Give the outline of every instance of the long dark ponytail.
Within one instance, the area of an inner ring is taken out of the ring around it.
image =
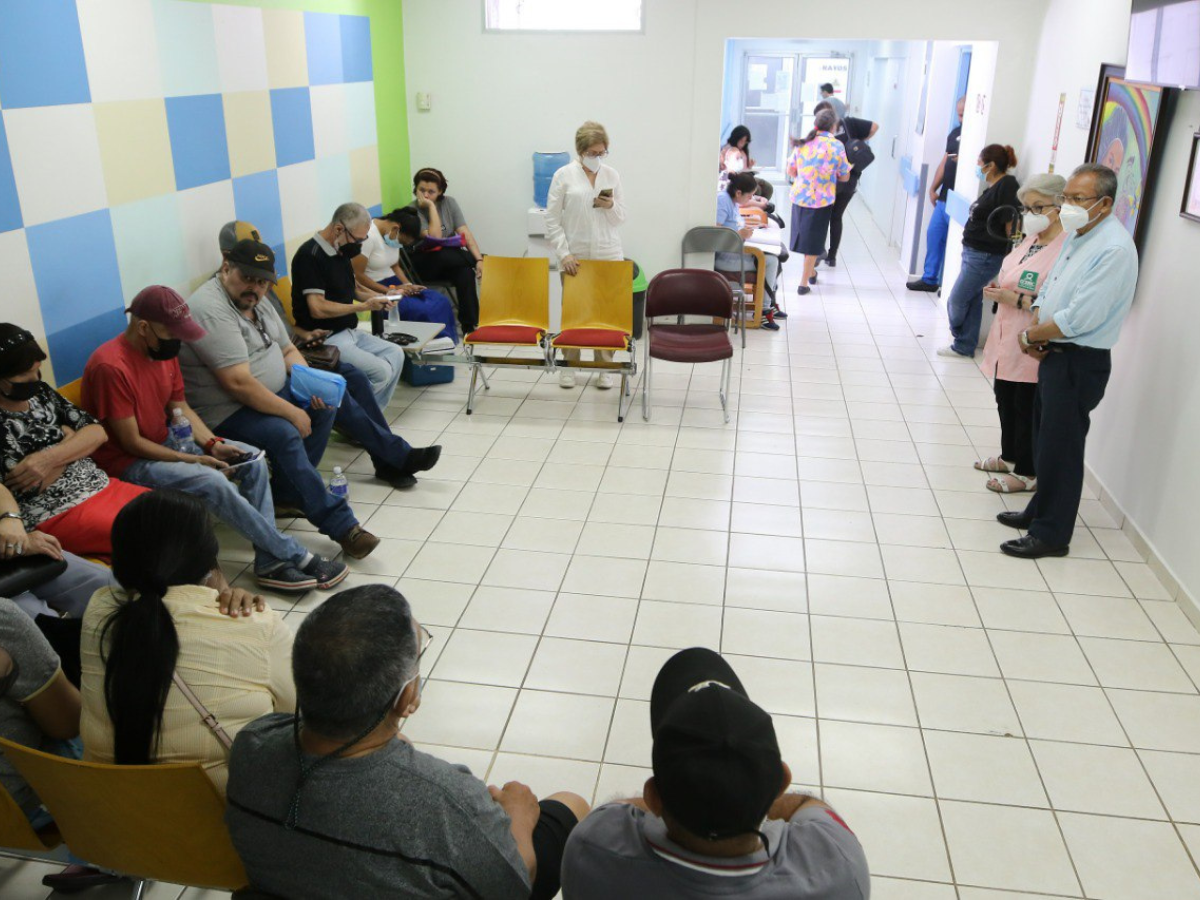
[[[195,497],[176,491],[159,490],[140,495],[123,508],[114,521],[112,536],[114,576],[128,596],[104,622],[100,637],[101,655],[105,666],[104,685],[105,705],[113,727],[113,753],[116,764],[147,764],[154,761],[164,707],[179,653],[178,633],[163,599],[170,586],[202,583],[215,565],[218,545],[205,508]]]

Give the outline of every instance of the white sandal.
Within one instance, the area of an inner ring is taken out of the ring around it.
[[[994,477],[987,480],[986,487],[990,490],[1000,493],[1016,493],[1037,491],[1037,479],[1023,476],[1013,473],[1002,473],[1008,476],[1004,479]],[[1016,487],[1009,479],[1016,479],[1022,486]]]
[[[977,460],[974,464],[975,469],[983,472],[1005,474],[1011,473],[1012,465],[998,456],[988,458],[984,460]]]

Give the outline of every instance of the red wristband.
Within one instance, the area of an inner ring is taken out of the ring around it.
[[[205,443],[204,448],[206,452],[211,451],[216,444],[220,443],[224,443],[224,439],[214,435]]]

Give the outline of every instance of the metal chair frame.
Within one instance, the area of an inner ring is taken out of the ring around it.
[[[730,285],[733,291],[735,308],[734,331],[741,330],[742,348],[746,347],[745,320],[744,312],[747,299],[745,292],[746,266],[745,243],[740,234],[728,228],[715,226],[695,226],[686,232],[681,243],[681,268],[695,268],[688,266],[687,257],[689,253],[736,253],[739,258],[739,277],[736,285]]]

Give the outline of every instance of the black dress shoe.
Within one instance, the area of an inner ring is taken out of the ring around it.
[[[417,484],[417,480],[412,474],[400,469],[388,466],[376,467],[375,474],[376,478],[389,484],[394,488],[400,490],[411,488]]]
[[[823,261],[827,267],[836,267],[837,264],[835,256],[830,255],[826,257]]]
[[[935,292],[939,290],[939,285],[930,283],[923,280],[915,280],[907,283],[906,286],[907,290],[922,292]]]
[[[1023,511],[1006,511],[997,514],[996,519],[1002,524],[1015,529],[1027,530],[1033,521],[1033,517],[1029,516]]]
[[[810,285],[818,283],[818,276],[815,272],[809,279],[809,283]]]
[[[424,448],[413,448],[401,470],[405,473],[410,475],[431,469],[438,463],[442,450],[441,445],[434,445]]]
[[[97,886],[118,883],[127,880],[122,877],[105,872],[91,867],[71,864],[61,872],[44,876],[42,880],[42,885],[53,888],[56,894],[75,894]]]
[[[1005,554],[1015,557],[1026,559],[1037,559],[1045,557],[1062,557],[1069,554],[1069,545],[1053,546],[1032,535],[1028,534],[1022,537],[1002,543],[1000,548]]]

